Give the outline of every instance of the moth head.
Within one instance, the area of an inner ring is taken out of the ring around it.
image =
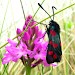
[[[56,31],[56,32],[60,33],[60,28],[58,23],[52,20],[51,20],[49,24],[51,30],[52,29]]]

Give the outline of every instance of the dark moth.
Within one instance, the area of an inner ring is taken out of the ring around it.
[[[60,62],[62,55],[61,45],[60,32],[60,28],[58,23],[54,21],[54,9],[53,12],[53,20],[50,21],[49,26],[48,28],[46,24],[46,26],[47,30],[46,30],[48,37],[49,40],[47,48],[46,60],[48,64],[50,64],[56,62]],[[39,6],[50,16],[40,4],[38,3]],[[53,5],[52,9],[55,8]]]

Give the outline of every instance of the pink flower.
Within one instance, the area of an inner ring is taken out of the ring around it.
[[[18,44],[13,41],[9,39],[8,40],[8,41],[10,45],[8,46],[6,46],[6,53],[4,54],[4,58],[1,60],[3,60],[2,63],[5,64],[11,61],[17,62],[17,60],[23,56],[25,57],[26,54],[27,56],[27,47],[22,41],[17,48],[16,45]]]
[[[26,32],[25,31],[23,35],[18,37],[18,40],[20,40],[20,42],[18,46],[16,41],[15,43],[13,40],[8,39],[9,45],[10,46],[6,46],[6,53],[4,54],[4,58],[2,60],[3,64],[5,64],[11,61],[17,62],[19,58],[20,59],[21,59],[23,63],[28,61],[28,64],[30,62],[31,67],[34,67],[41,63],[42,64],[44,64],[44,66],[50,66],[50,64],[47,64],[46,59],[46,55],[48,42],[44,41],[44,37],[45,33],[44,33],[40,30],[39,30],[38,26],[36,26],[32,28],[30,27],[32,26],[36,24],[36,23],[32,17],[33,16],[28,16],[26,19],[25,23],[22,30],[18,28],[17,29],[17,34],[19,34],[23,32],[28,24],[29,24],[28,30]],[[34,64],[33,61],[36,61]],[[22,59],[23,57],[24,59],[25,60]]]

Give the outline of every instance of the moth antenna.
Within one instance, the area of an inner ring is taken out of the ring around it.
[[[40,3],[37,4],[49,15],[50,19],[51,17],[46,10],[42,7]]]
[[[57,11],[56,7],[52,6],[53,16],[53,21],[54,19],[54,7]]]

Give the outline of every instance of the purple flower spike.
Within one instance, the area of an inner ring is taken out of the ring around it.
[[[36,24],[36,23],[31,15],[29,15],[26,19],[25,23],[23,27],[23,29],[24,31],[26,27],[29,23],[29,26],[31,26],[35,24]]]
[[[36,23],[31,15],[29,15],[26,19],[25,23],[22,30],[21,31],[18,27],[16,33],[19,34],[23,32],[22,36],[20,35],[17,40],[20,41],[18,45],[18,43],[13,41],[13,40],[8,39],[9,44],[10,45],[6,46],[6,53],[4,54],[4,58],[2,59],[2,63],[5,64],[10,62],[11,61],[17,62],[19,58],[20,59],[21,59],[23,63],[24,65],[26,61],[26,65],[27,63],[32,67],[34,67],[38,65],[39,64],[43,64],[44,66],[48,66],[53,65],[51,66],[56,66],[56,64],[48,64],[46,61],[46,55],[48,42],[44,41],[45,32],[44,34],[41,30],[40,31],[38,26],[36,26],[32,28],[30,27],[35,24],[36,24]],[[24,31],[26,27],[29,23],[29,25],[28,29],[25,33]],[[36,61],[35,63],[33,62]]]

